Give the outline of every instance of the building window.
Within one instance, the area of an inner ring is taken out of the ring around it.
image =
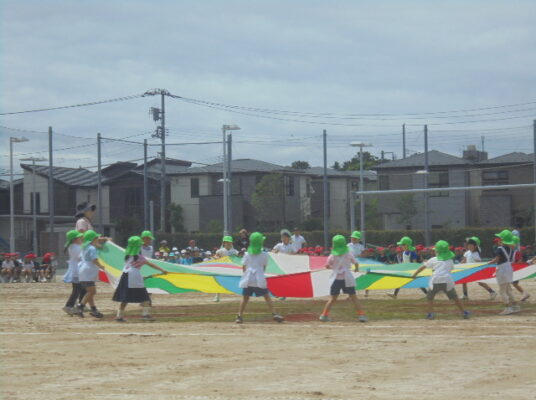
[[[198,198],[199,196],[199,178],[191,178],[190,180],[191,198]]]
[[[285,176],[285,192],[286,196],[294,196],[295,192],[294,181],[294,177],[292,176]]]
[[[434,172],[429,172],[428,177],[428,188],[434,188],[449,187],[449,175],[448,171],[432,171]],[[429,197],[449,197],[449,191],[439,191],[437,192],[431,192]]]
[[[380,175],[379,178],[379,189],[382,190],[388,190],[390,189],[389,180],[389,176],[387,175]]]
[[[485,171],[482,173],[482,177],[483,185],[487,186],[488,185],[495,185],[508,184],[509,176],[508,171],[503,170],[501,171]]]
[[[142,205],[143,194],[141,188],[131,188],[125,188],[125,209],[137,214],[142,210],[143,210]]]

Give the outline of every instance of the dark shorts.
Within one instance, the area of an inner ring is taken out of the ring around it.
[[[245,296],[250,297],[254,295],[257,297],[261,297],[267,295],[268,293],[268,289],[264,288],[254,287],[246,287],[248,288],[243,288],[242,295]]]
[[[330,291],[330,295],[332,296],[339,295],[341,291],[345,294],[351,295],[356,294],[356,291],[355,287],[346,287],[345,284],[345,280],[343,279],[341,280],[335,280],[331,286]]]
[[[429,300],[433,300],[436,294],[441,291],[445,292],[448,298],[452,300],[454,300],[458,298],[456,291],[454,288],[449,291],[447,291],[447,284],[445,283],[438,283],[440,284],[435,283],[433,286],[432,290],[428,290],[427,295],[427,299]]]
[[[95,287],[96,285],[94,281],[81,281],[80,283],[81,287],[85,289],[91,287]]]

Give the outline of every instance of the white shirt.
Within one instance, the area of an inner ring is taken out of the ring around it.
[[[239,283],[239,287],[242,288],[252,287],[267,288],[266,280],[264,275],[264,271],[269,259],[268,254],[263,252],[259,254],[252,255],[246,252],[244,256],[242,261],[242,265],[246,267],[246,269]]]
[[[351,252],[349,252],[341,256],[330,255],[327,260],[327,264],[331,267],[330,286],[336,280],[340,280],[345,279],[345,287],[355,287],[355,279],[352,273],[351,268],[353,264],[358,264],[355,258]]]
[[[27,261],[29,262],[24,262],[23,265],[23,269],[28,269],[33,270],[35,267],[35,265],[33,261]]]
[[[4,260],[2,263],[2,268],[11,269],[15,267],[15,264],[13,260]]]
[[[357,243],[353,243],[351,242],[347,244],[354,257],[359,257],[363,252],[365,248],[364,249],[364,245],[359,242]]]
[[[294,245],[294,247],[296,252],[301,249],[306,242],[305,238],[303,236],[299,235],[292,235],[291,238],[291,240]]]
[[[85,217],[81,217],[83,218],[78,219],[75,226],[75,229],[82,232],[86,232],[88,230],[92,230],[94,229],[90,221]]]
[[[129,256],[126,261],[122,272],[128,274],[128,288],[144,288],[144,280],[140,270],[141,268],[147,261],[143,255],[139,256],[137,261],[134,261],[134,256]]]
[[[153,246],[151,245],[147,246],[143,246],[142,245],[140,254],[144,257],[147,258],[153,258]]]
[[[71,278],[74,283],[78,283],[79,277],[79,264],[81,260],[81,256],[82,250],[79,244],[72,243],[68,248],[69,259],[68,262],[68,271],[70,274]]]
[[[215,255],[219,258],[229,256],[235,256],[239,253],[238,252],[236,249],[232,248],[228,250],[224,247],[222,247],[216,251]]]
[[[432,276],[429,280],[429,288],[432,289],[434,284],[446,283],[448,291],[454,288],[454,282],[452,277],[451,272],[454,267],[454,263],[452,259],[444,261],[439,261],[436,257],[432,257],[422,265],[433,270]]]
[[[294,254],[296,253],[296,249],[292,243],[290,241],[288,244],[284,244],[282,241],[274,246],[273,250],[279,252],[277,253],[290,254]]]
[[[469,250],[467,250],[464,254],[464,258],[466,259],[466,263],[476,263],[482,261],[480,255],[477,251],[472,252]]]

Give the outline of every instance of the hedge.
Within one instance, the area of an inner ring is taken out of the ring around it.
[[[469,228],[451,229],[431,230],[431,238],[432,244],[441,239],[445,240],[452,245],[457,246],[462,245],[466,237],[476,236],[481,239],[483,255],[489,258],[492,254],[492,241],[495,234],[507,228]],[[176,233],[175,234],[161,233],[156,234],[157,243],[164,239],[168,241],[169,246],[176,246],[180,249],[187,247],[187,244],[190,239],[196,240],[197,246],[206,249],[211,249],[215,247],[219,247],[221,243],[222,235],[217,233]],[[366,232],[367,243],[372,246],[384,246],[397,242],[402,236],[409,236],[414,240],[414,244],[424,243],[424,234],[423,230],[392,230],[386,231],[372,230]],[[305,231],[301,233],[305,238],[309,246],[323,245],[323,231],[313,231],[307,232]],[[522,244],[530,244],[534,243],[534,228],[530,227],[520,229]],[[271,248],[280,240],[280,236],[278,232],[272,232],[268,233],[264,233],[266,237],[265,246]],[[329,236],[331,241],[331,237],[336,234],[342,234],[349,238],[349,231],[332,231]]]

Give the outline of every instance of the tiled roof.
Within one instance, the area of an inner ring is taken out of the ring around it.
[[[289,172],[301,174],[303,171],[258,160],[250,159],[238,159],[236,160],[232,160],[231,167],[233,173],[248,172],[262,172],[266,173],[285,172]],[[186,174],[195,174],[218,173],[222,173],[222,163],[216,163],[208,166],[189,168],[183,172]]]
[[[92,187],[97,185],[97,173],[81,168],[53,167],[53,178],[58,181],[70,186],[83,187]],[[49,170],[49,166],[36,165],[35,170],[36,174],[48,178]],[[22,168],[31,172],[32,170],[32,165],[28,164],[21,164]]]
[[[345,171],[341,171],[329,168],[327,170],[327,175],[331,177],[343,177],[360,178],[360,171],[358,170]],[[324,167],[312,167],[304,170],[303,171],[306,175],[323,176],[324,171]],[[363,173],[365,179],[372,180],[376,180],[377,176],[376,172],[371,170],[364,170]]]
[[[480,162],[480,164],[501,164],[522,163],[530,163],[534,162],[534,153],[530,154],[519,152],[513,152],[506,154],[502,155]]]
[[[444,166],[469,165],[473,162],[435,150],[428,151],[429,166]],[[400,159],[383,163],[374,167],[375,170],[395,168],[408,168],[423,167],[425,157],[424,153],[419,153],[403,159]]]

